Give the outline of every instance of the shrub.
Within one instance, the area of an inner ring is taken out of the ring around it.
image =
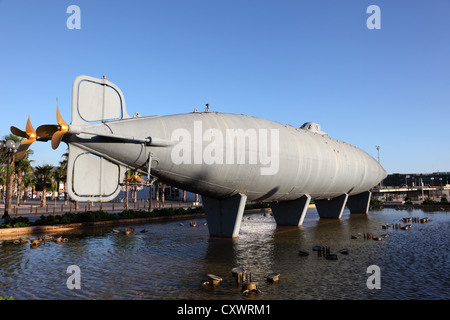
[[[56,218],[60,216],[54,216],[50,215],[46,216],[45,215],[41,215],[40,219],[35,221],[35,222],[32,224],[37,226],[44,225],[53,225],[59,223],[58,218]]]
[[[425,199],[422,203],[422,205],[432,205],[437,204],[437,202],[429,198]]]
[[[375,199],[371,198],[370,201],[370,205],[380,205],[384,204],[384,202],[378,199]]]
[[[5,220],[3,224],[1,226],[0,224],[0,228],[10,228],[23,227],[27,227],[31,225],[27,217],[16,217],[18,218],[14,218]]]
[[[41,215],[41,218],[32,223],[30,223],[26,217],[21,217],[10,219],[0,226],[0,228],[8,228],[24,226],[37,226],[89,222],[105,221],[121,219],[128,219],[143,218],[163,216],[186,215],[198,213],[204,213],[204,207],[195,207],[191,208],[168,208],[156,209],[151,212],[143,210],[125,210],[117,214],[103,211],[91,211],[75,213],[66,213],[62,215]]]

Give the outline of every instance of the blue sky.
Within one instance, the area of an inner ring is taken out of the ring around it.
[[[420,1],[355,0],[351,1],[251,0],[78,1],[49,0],[43,1],[0,0],[0,136],[8,135],[11,124],[24,129],[28,114],[35,128],[42,124],[56,123],[55,102],[57,97],[62,115],[70,124],[72,83],[76,76],[83,74],[100,78],[104,75],[120,87],[125,96],[128,114],[157,115],[190,112],[195,108],[201,110],[207,102],[213,111],[249,114],[297,126],[309,121],[318,122],[330,136],[357,146],[377,158],[376,144],[380,146],[381,163],[388,173],[427,173],[435,171],[450,171],[450,0]],[[34,165],[58,164],[66,147],[64,143],[54,152],[49,143],[32,144]],[[369,30],[365,21],[371,16],[365,11],[372,3],[381,9],[381,30]],[[73,4],[81,8],[81,29],[68,30],[66,22],[70,15],[65,10]]]

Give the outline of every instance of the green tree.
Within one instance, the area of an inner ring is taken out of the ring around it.
[[[37,166],[35,169],[35,175],[37,184],[42,183],[42,189],[43,195],[41,203],[41,207],[44,207],[46,204],[46,196],[48,185],[49,183],[51,187],[51,185],[53,173],[53,169],[54,169],[52,165],[45,165],[41,166]]]
[[[5,205],[5,213],[6,213],[5,217],[8,217],[8,213],[11,209],[12,205],[13,191],[12,189],[14,181],[15,163],[15,155],[8,152],[6,148],[3,148],[0,153],[0,163],[6,163],[6,168],[10,167],[9,168],[9,172],[7,168],[6,170],[6,184],[9,186],[6,188]],[[15,143],[19,143],[22,139],[12,134],[11,134],[4,137],[4,140],[11,140],[15,142]]]
[[[59,166],[57,170],[59,171],[59,175],[61,179],[64,183],[64,201],[66,205],[67,203],[67,193],[66,189],[67,181],[67,177],[68,159],[69,155],[68,151],[62,155],[63,160],[59,162]]]
[[[36,179],[33,171],[31,171],[25,173],[22,178],[22,184],[25,191],[24,196],[24,200],[22,201],[26,202],[28,195],[26,191],[29,189],[27,188],[34,187],[35,185]]]
[[[1,190],[0,199],[3,199],[3,197],[6,181],[6,170],[2,163],[0,161],[0,188]]]
[[[19,205],[22,198],[22,192],[25,188],[23,185],[23,176],[27,174],[30,174],[33,170],[31,163],[33,161],[28,159],[29,155],[33,154],[32,150],[28,149],[25,154],[23,158],[15,160],[15,167],[14,167],[17,178],[18,191],[17,194],[17,205]]]

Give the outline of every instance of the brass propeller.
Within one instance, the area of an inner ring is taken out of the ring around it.
[[[26,126],[26,130],[25,132],[13,126],[12,125],[10,129],[13,134],[17,136],[25,138],[21,143],[17,151],[16,155],[17,159],[19,159],[23,158],[26,153],[26,152],[33,142],[35,142],[37,138],[37,136],[36,132],[33,127],[30,120],[30,119],[29,115],[28,118]]]
[[[50,137],[58,130],[58,125],[42,125],[38,127],[36,131],[37,132],[37,136],[41,138]]]
[[[145,183],[145,180],[141,178],[138,174],[134,174],[134,175],[127,179],[124,179],[124,182],[132,182]]]
[[[56,117],[57,119],[58,125],[43,125],[37,128],[36,132],[38,136],[42,138],[51,136],[51,144],[53,149],[57,149],[63,137],[69,130],[69,126],[63,119],[60,113],[58,105],[58,99],[57,101]]]

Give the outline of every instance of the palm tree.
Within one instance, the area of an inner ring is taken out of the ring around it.
[[[32,168],[31,164],[32,160],[28,160],[28,156],[34,153],[33,152],[32,150],[27,150],[23,158],[15,160],[15,172],[17,176],[18,193],[17,194],[17,205],[20,205],[20,202],[22,198],[22,193],[23,187],[22,183],[23,177],[26,174],[31,172]]]
[[[165,191],[166,185],[164,182],[162,185],[162,192],[161,197],[162,207],[164,207],[165,199]]]
[[[6,178],[6,170],[4,166],[0,166],[0,185],[1,189],[0,200],[4,199],[3,198],[3,195],[5,190]]]
[[[59,187],[62,181],[64,184],[64,191],[65,189],[66,182],[67,176],[67,168],[64,167],[64,161],[60,161],[60,166],[56,167],[55,171],[53,173],[53,177],[55,180],[57,185],[56,190],[59,198]]]
[[[12,190],[14,179],[14,169],[15,159],[15,155],[13,152],[12,158],[9,153],[0,153],[1,157],[0,158],[0,162],[7,163],[7,168],[9,168],[9,172],[6,168],[6,176],[7,184],[8,188],[6,188],[5,207],[5,216],[8,217],[8,212],[12,206],[12,202],[13,194]],[[4,137],[5,140],[11,140],[17,143],[21,141],[22,139],[12,134]]]
[[[125,174],[125,176],[124,181],[126,185],[125,198],[125,202],[124,206],[125,210],[128,210],[129,204],[129,183],[127,181],[129,180],[132,173],[131,174],[131,170],[127,170]]]
[[[27,192],[28,188],[34,186],[36,181],[33,170],[25,173],[22,178],[22,183],[25,191],[24,198],[23,202],[26,202],[28,197]]]
[[[60,173],[60,177],[64,183],[64,201],[66,205],[67,203],[67,195],[66,186],[67,178],[68,158],[69,155],[68,152],[67,152],[62,155],[63,160],[59,162],[60,166],[59,165],[58,169]]]
[[[36,179],[38,182],[42,182],[42,187],[43,195],[41,205],[42,208],[43,207],[47,204],[46,203],[47,183],[51,182],[53,167],[52,165],[44,165],[42,166],[37,166],[35,169],[35,173]]]

